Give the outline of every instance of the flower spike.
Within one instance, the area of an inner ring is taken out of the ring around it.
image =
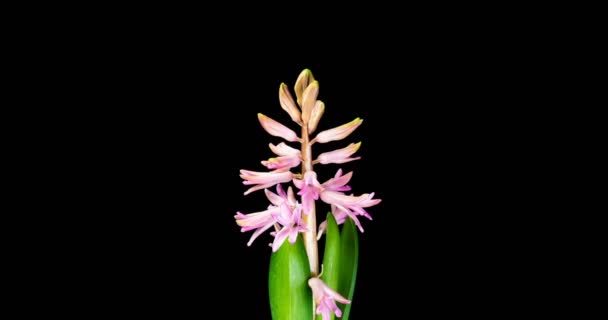
[[[272,251],[269,286],[272,315],[287,319],[306,317],[316,319],[318,314],[324,320],[329,320],[335,316],[339,318],[344,314],[337,303],[351,304],[353,279],[348,293],[343,296],[320,279],[318,241],[323,233],[328,232],[326,247],[333,251],[326,252],[324,259],[335,267],[326,269],[328,279],[342,279],[353,276],[357,272],[341,275],[342,268],[336,268],[333,259],[338,259],[340,266],[343,262],[356,268],[356,233],[363,232],[361,217],[372,219],[368,208],[378,205],[382,199],[376,199],[374,192],[357,195],[350,194],[353,172],[345,173],[339,168],[334,176],[322,183],[318,179],[318,174],[324,171],[315,170],[314,165],[341,164],[360,159],[360,156],[353,156],[360,148],[361,142],[353,143],[336,150],[320,153],[313,153],[313,144],[343,140],[359,127],[363,120],[359,118],[345,124],[326,130],[317,130],[325,111],[325,104],[319,99],[319,82],[315,80],[310,70],[306,69],[299,74],[294,87],[295,99],[286,83],[280,83],[278,95],[280,106],[301,129],[297,131],[259,112],[258,119],[265,132],[286,141],[268,145],[272,154],[261,162],[266,171],[239,170],[243,185],[248,187],[244,195],[262,189],[267,199],[266,209],[250,213],[236,212],[235,221],[242,232],[252,232],[247,244],[249,246],[266,231],[273,237],[270,246]],[[330,219],[317,222],[317,200],[325,203],[332,209]],[[303,295],[293,296],[292,285],[306,279],[311,290],[305,290]],[[280,304],[286,297],[295,301],[286,308]],[[336,230],[336,224],[345,224],[345,228]],[[308,307],[312,293],[313,308]],[[291,146],[289,142],[299,142],[298,146]],[[346,317],[350,306],[346,306],[344,312]],[[336,286],[336,282],[332,280],[329,285]]]

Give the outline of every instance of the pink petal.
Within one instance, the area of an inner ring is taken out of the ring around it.
[[[251,245],[256,238],[271,227],[273,226],[273,224],[269,224],[261,228],[257,229],[252,235],[248,243],[247,242],[247,246],[251,246]]]
[[[286,195],[284,190],[281,184],[277,184],[276,191],[277,189],[277,193],[280,197],[285,198],[286,198]],[[290,186],[289,188],[291,188]]]
[[[283,198],[276,194],[272,192],[267,189],[264,190],[265,194],[271,203],[276,206],[280,206],[285,200]]]
[[[287,182],[293,179],[293,174],[289,171],[281,170],[277,170],[270,172],[258,172],[246,170],[241,170],[241,178],[244,179],[243,184],[248,185],[258,184],[259,186],[254,187],[248,190],[245,194],[251,193],[253,191],[267,188],[278,183],[282,183]]]
[[[289,204],[292,206],[295,206],[297,203],[294,193],[293,188],[292,190],[291,186],[289,187],[288,188],[287,199]]]
[[[289,146],[283,142],[282,142],[277,145],[276,146],[270,143],[269,146],[272,152],[279,156],[292,156],[296,155],[299,156],[301,152],[300,150],[293,148]]]
[[[326,295],[339,302],[343,304],[349,304],[352,302],[351,301],[345,298],[337,292],[329,287],[323,283],[323,290]]]
[[[287,169],[292,168],[297,166],[301,163],[301,159],[299,155],[294,156],[282,156],[274,158],[271,158],[265,161],[260,162],[269,169]]]
[[[264,184],[255,186],[250,188],[245,192],[244,191],[244,195],[247,195],[255,191],[268,188],[274,185],[274,183],[267,183],[269,184]]]
[[[322,184],[323,188],[327,189],[331,191],[346,191],[350,190],[350,187],[346,186],[345,186],[350,180],[352,178],[353,172],[350,172],[345,175],[341,176],[337,174],[336,175],[335,177],[329,180]],[[342,173],[341,169],[337,171],[340,175]]]
[[[348,123],[338,127],[320,132],[313,141],[315,142],[324,143],[343,139],[349,135],[361,124],[363,120],[357,117],[356,119]]]
[[[346,206],[347,205],[355,205],[367,198],[367,195],[359,196],[361,197],[349,196],[342,194],[344,193],[326,190],[321,193],[321,199],[325,202],[329,204],[334,204]]]
[[[361,157],[351,158],[349,157],[356,152],[360,148],[361,142],[356,144],[352,143],[344,148],[320,154],[317,159],[321,164],[327,164],[334,163],[338,164],[345,163],[351,161],[360,159]]]
[[[297,179],[293,179],[293,182],[295,186],[299,189],[302,189],[304,185],[304,184],[303,180]]]
[[[324,220],[319,226],[317,234],[317,240],[319,240],[325,231],[327,227],[327,220]]]
[[[287,238],[289,231],[287,228],[282,228],[275,236],[275,240],[273,241],[272,250],[274,252],[276,252]]]
[[[260,113],[259,112],[258,118],[263,128],[270,134],[274,136],[280,137],[288,141],[295,142],[299,141],[299,139],[295,132],[278,122]]]

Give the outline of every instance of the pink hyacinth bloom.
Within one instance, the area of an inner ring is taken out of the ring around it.
[[[283,169],[279,169],[271,172],[260,172],[245,170],[240,170],[241,175],[239,176],[244,180],[243,183],[245,185],[256,185],[248,189],[244,194],[246,195],[254,191],[255,191],[271,187],[279,183],[283,183],[288,182],[293,179],[293,173],[290,172]]]
[[[356,152],[360,148],[361,142],[356,144],[352,143],[344,148],[320,154],[316,160],[321,164],[329,164],[331,163],[340,164],[360,159],[362,157],[357,157],[351,158],[350,156]]]
[[[275,220],[272,215],[274,212],[278,212],[279,207],[272,207],[268,209],[260,212],[248,214],[244,214],[238,211],[235,217],[236,221],[239,226],[241,226],[241,232],[246,232],[252,230],[256,230],[252,235],[246,246],[250,246],[257,237],[265,231],[272,227],[275,223]]]
[[[296,167],[301,163],[301,151],[291,147],[287,145],[283,142],[282,142],[276,146],[272,144],[269,144],[270,149],[280,157],[271,158],[266,161],[262,161],[263,165],[270,169],[287,169],[291,168]]]
[[[349,216],[346,212],[346,211],[339,208],[334,205],[331,205],[332,210],[332,214],[333,214],[337,224],[339,225],[344,223],[347,217],[349,217]],[[359,222],[355,215],[353,221],[355,221],[356,226]]]
[[[238,211],[235,217],[237,224],[242,227],[240,232],[246,232],[252,230],[256,230],[252,235],[247,245],[250,246],[257,237],[265,231],[272,227],[277,221],[276,216],[281,214],[281,210],[292,210],[296,208],[297,204],[294,193],[290,186],[286,194],[282,187],[279,183],[276,188],[278,195],[266,189],[264,191],[271,204],[268,209],[263,211],[249,214],[244,214]]]
[[[297,202],[292,188],[288,187],[287,194],[284,190],[281,184],[278,184],[276,188],[277,194],[272,192],[267,189],[264,190],[266,195],[269,200],[274,206],[278,206],[286,204],[292,208],[296,208]]]
[[[317,174],[313,171],[309,171],[304,174],[304,180],[294,179],[293,182],[300,190],[297,195],[301,195],[302,202],[304,214],[308,215],[311,209],[314,204],[314,201],[319,199],[319,194],[322,189],[321,185],[317,180]]]
[[[350,186],[346,185],[352,177],[353,173],[351,172],[347,173],[346,175],[342,175],[342,169],[339,169],[334,177],[322,184],[322,188],[325,190],[336,191],[340,192],[343,191],[347,191],[352,190]]]
[[[282,124],[258,112],[258,118],[260,123],[265,130],[270,134],[274,136],[280,137],[288,141],[295,142],[300,141],[300,140],[294,131],[288,128]]]
[[[343,139],[349,135],[361,124],[363,120],[359,118],[357,118],[352,121],[346,124],[327,130],[318,133],[316,137],[313,141],[314,142],[324,143]]]
[[[338,317],[342,317],[342,311],[336,306],[336,301],[346,305],[352,303],[334,290],[330,288],[320,279],[315,277],[308,280],[308,286],[312,289],[313,297],[315,304],[317,305],[316,312],[317,315],[322,315],[322,320],[329,320],[332,312]]]
[[[276,237],[272,245],[273,252],[277,251],[287,238],[291,244],[294,244],[297,239],[297,234],[300,232],[304,232],[308,231],[304,223],[301,219],[302,206],[298,204],[295,209],[291,209],[288,205],[284,204],[280,206],[280,211],[273,214],[273,218],[282,225],[282,228],[277,232],[270,233]]]
[[[327,190],[325,190],[320,194],[321,200],[333,206],[334,210],[334,214],[337,214],[336,219],[337,220],[338,216],[345,214],[352,219],[362,233],[364,231],[359,220],[358,221],[357,215],[361,215],[371,220],[372,220],[371,216],[363,208],[374,206],[381,202],[381,199],[372,199],[375,193],[367,194],[363,194],[359,196],[345,195],[343,193]]]

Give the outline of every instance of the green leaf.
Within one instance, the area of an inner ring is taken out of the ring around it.
[[[330,212],[327,216],[326,240],[323,263],[323,272],[321,279],[331,288],[337,291],[339,287],[340,257],[340,234],[338,226],[332,213]],[[323,318],[319,315],[316,319],[320,320]],[[334,320],[334,315],[332,312],[331,319]]]
[[[312,317],[312,293],[308,286],[307,282],[310,277],[310,272],[308,259],[306,254],[301,236],[298,236],[297,242],[292,245],[287,241],[283,243],[279,250],[271,255],[269,274],[269,291],[271,311],[273,320],[310,320]]]
[[[351,300],[351,304],[345,305],[339,304],[339,306],[343,311],[342,320],[348,320],[350,312],[356,279],[358,260],[358,237],[357,230],[351,219],[347,218],[344,224],[341,235],[340,243],[341,247],[339,261],[340,261],[339,284],[339,288],[338,292],[342,294],[346,299]]]

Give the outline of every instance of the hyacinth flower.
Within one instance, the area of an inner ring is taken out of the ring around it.
[[[342,315],[342,311],[337,307],[335,300],[343,304],[348,304],[351,302],[345,298],[337,292],[329,287],[321,280],[318,278],[314,277],[308,280],[308,284],[311,289],[313,294],[313,298],[317,306],[316,310],[316,314],[321,315],[323,320],[329,320],[332,312],[333,313],[340,318]]]
[[[294,131],[286,125],[259,112],[258,120],[265,131],[270,135],[284,140],[277,144],[269,143],[269,149],[276,155],[260,162],[266,170],[258,171],[244,169],[239,172],[244,185],[248,186],[245,196],[263,189],[269,204],[265,210],[247,214],[236,212],[235,219],[242,232],[254,231],[247,243],[248,247],[266,231],[273,239],[270,245],[272,253],[269,274],[269,288],[272,319],[310,319],[329,320],[338,317],[348,320],[354,290],[358,259],[358,232],[364,232],[360,217],[373,218],[367,210],[382,201],[374,198],[375,193],[351,194],[351,188],[348,184],[353,176],[353,172],[344,173],[339,167],[335,175],[321,184],[314,165],[338,165],[361,159],[355,154],[361,146],[361,142],[354,143],[314,156],[312,145],[344,140],[361,125],[364,120],[357,118],[343,125],[315,133],[325,112],[325,104],[319,100],[319,84],[309,70],[304,70],[297,79],[294,86],[295,100],[286,83],[279,86],[279,104],[299,130]],[[323,263],[319,262],[318,242],[323,233],[326,237]],[[317,204],[330,208],[330,212],[322,218],[317,216]],[[287,192],[282,185],[287,184]]]

